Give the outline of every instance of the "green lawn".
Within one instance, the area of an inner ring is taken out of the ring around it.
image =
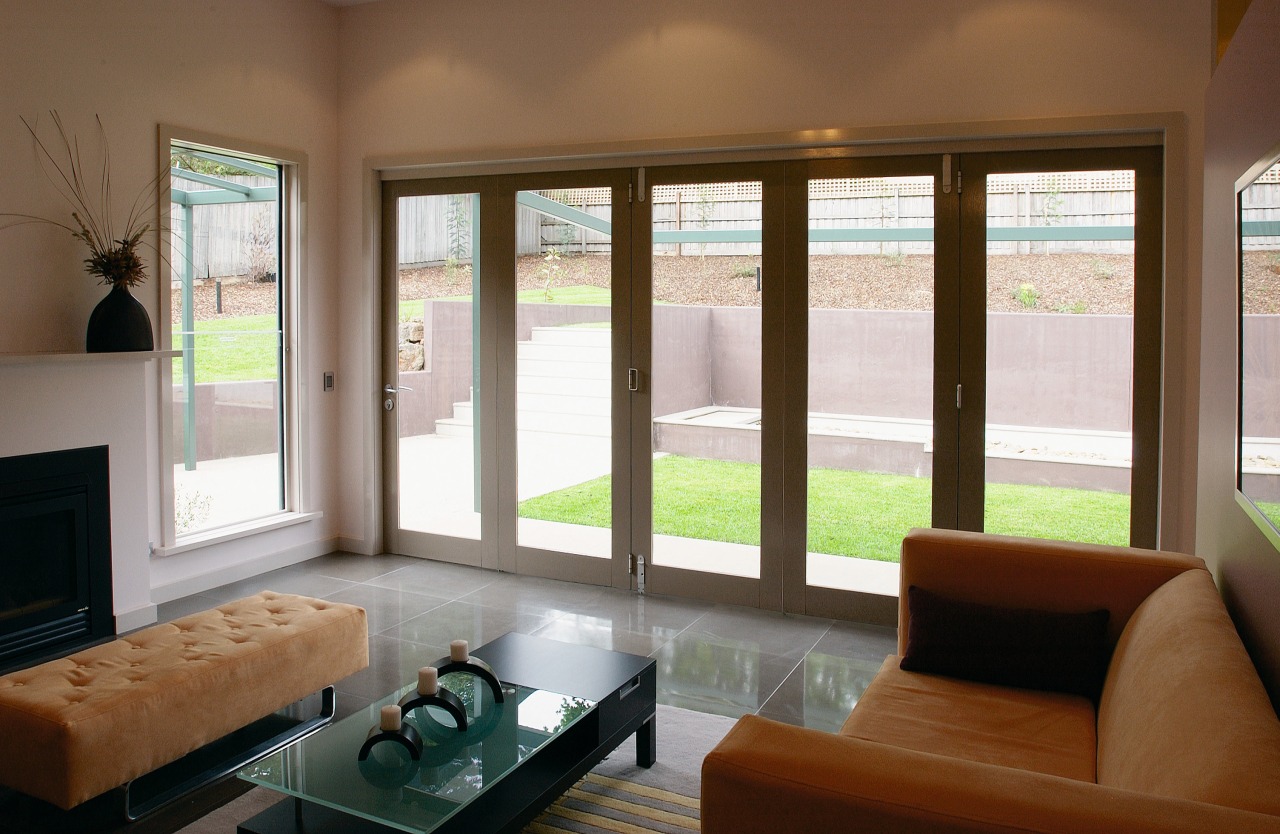
[[[911,526],[929,527],[931,520],[929,479],[817,468],[809,473],[809,551],[897,562],[902,537]],[[667,456],[654,461],[654,532],[658,534],[759,545],[759,465]],[[994,484],[987,487],[987,532],[1114,544],[1128,544],[1129,496],[1055,487]],[[521,502],[520,517],[604,527],[610,524],[611,479],[607,476]]]
[[[195,366],[197,383],[275,379],[277,375],[278,336],[275,331],[277,317],[269,315],[239,317],[195,322]],[[183,359],[174,359],[174,381],[181,382]],[[175,334],[173,338],[173,349],[182,350],[183,336]]]

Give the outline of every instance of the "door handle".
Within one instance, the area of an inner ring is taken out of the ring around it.
[[[385,394],[392,395],[397,393],[401,390],[408,391],[413,391],[411,387],[402,386],[391,384],[386,384],[383,390]]]

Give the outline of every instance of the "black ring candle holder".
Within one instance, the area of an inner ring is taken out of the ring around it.
[[[468,727],[468,721],[464,704],[456,694],[441,686],[437,688],[437,693],[432,695],[422,695],[413,689],[403,697],[399,703],[403,715],[407,716],[412,710],[432,706],[436,706],[445,710],[453,719],[459,732],[465,732]]]
[[[449,657],[444,657],[431,664],[438,668],[438,675],[442,677],[448,674],[458,672],[470,674],[484,680],[491,689],[496,703],[502,703],[504,699],[501,684],[490,666],[484,661],[475,657],[470,657],[464,661],[456,661]]]
[[[370,753],[377,744],[384,742],[393,742],[405,748],[413,761],[420,761],[422,754],[423,742],[416,728],[411,724],[402,722],[401,726],[396,730],[382,730],[379,725],[371,728],[366,739],[359,752],[358,761],[366,761]]]

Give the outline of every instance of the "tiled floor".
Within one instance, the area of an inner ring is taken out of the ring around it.
[[[369,668],[337,683],[339,716],[349,714],[413,679],[419,667],[448,653],[450,639],[468,639],[473,647],[512,631],[651,656],[658,661],[658,702],[732,717],[753,713],[829,731],[838,728],[887,655],[896,650],[894,629],[807,617],[785,615],[669,597],[642,596],[607,588],[519,576],[393,555],[333,554],[159,606],[162,622],[266,589],[327,598],[364,606],[369,618],[371,657]]]

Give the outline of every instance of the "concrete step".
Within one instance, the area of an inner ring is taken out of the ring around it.
[[[558,344],[608,348],[611,344],[611,328],[581,327],[534,327],[531,331],[531,341],[542,344]]]
[[[609,345],[599,345],[553,342],[525,341],[517,345],[517,359],[547,361],[574,361],[598,363],[608,363],[611,358]]]
[[[469,419],[465,422],[459,420],[455,418],[445,418],[436,421],[436,434],[440,436],[455,437],[470,437],[473,432],[473,427]]]
[[[611,435],[611,423],[608,416],[588,415],[579,415],[557,412],[534,411],[520,408],[517,413],[517,431],[522,432],[530,432],[560,434],[580,436],[607,437]]]
[[[522,375],[517,377],[516,384],[517,394],[526,393],[589,397],[595,398],[602,397],[607,399],[610,395],[610,380],[606,378],[573,378],[567,377]]]
[[[558,377],[563,378],[608,380],[611,370],[611,363],[586,361],[534,359],[517,356],[517,378],[524,376]]]
[[[576,414],[608,417],[611,413],[611,402],[609,397],[587,397],[581,396],[517,392],[517,410],[522,413],[526,410],[564,414]],[[455,405],[455,418],[458,413]]]

